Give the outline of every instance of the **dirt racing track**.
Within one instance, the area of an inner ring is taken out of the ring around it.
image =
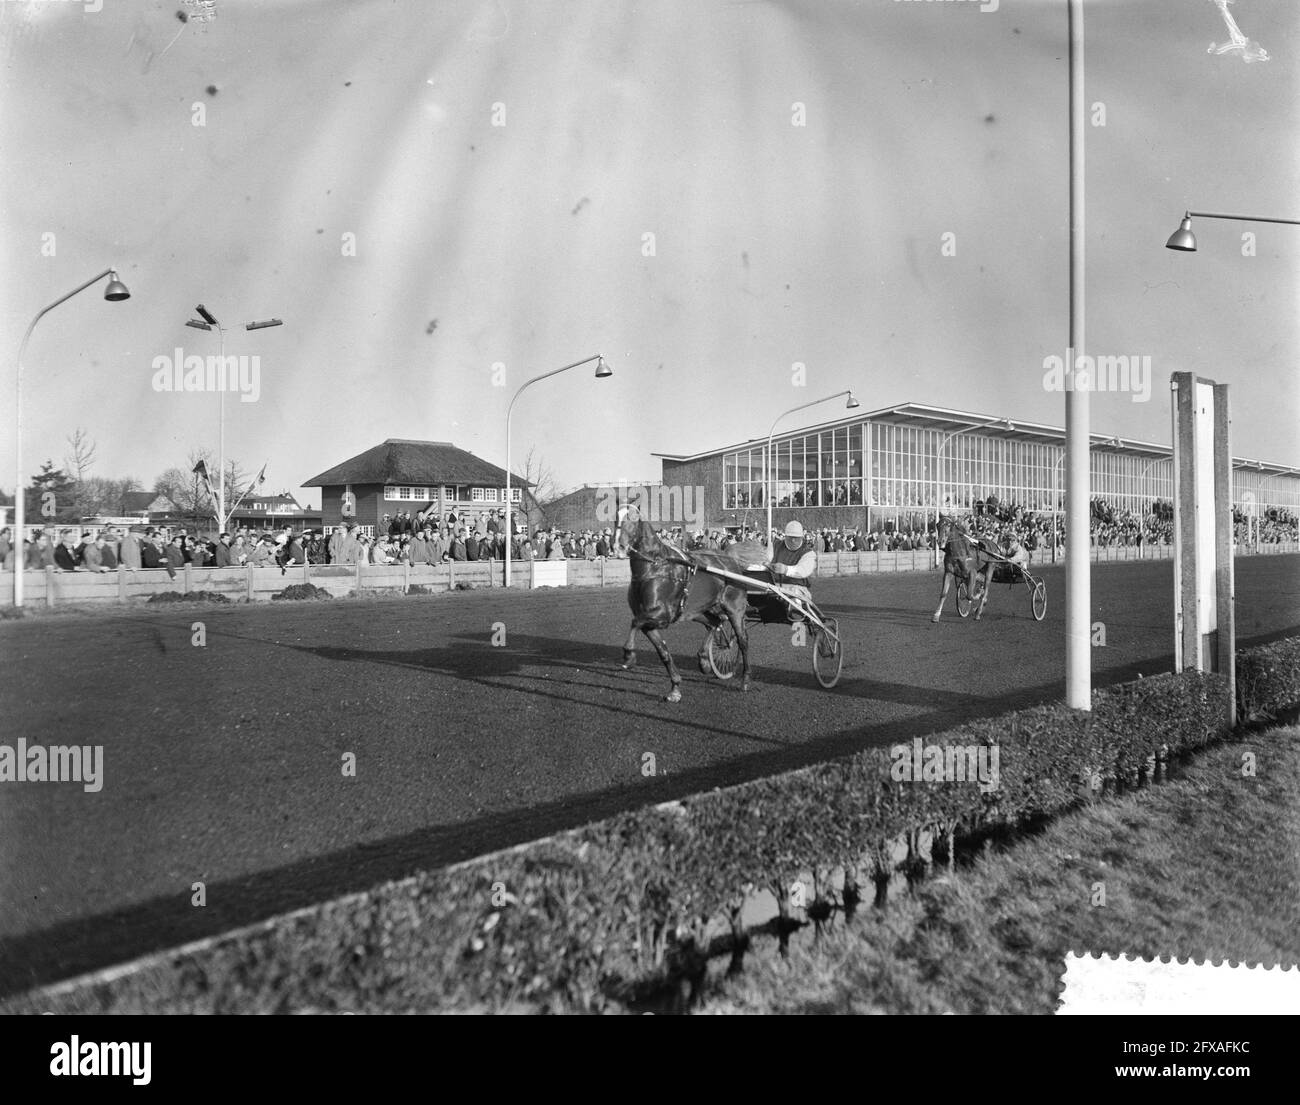
[[[685,680],[681,704],[666,704],[667,678],[647,644],[634,672],[617,667],[629,616],[622,589],[525,592],[486,591],[400,599],[128,611],[42,617],[0,624],[5,743],[103,745],[103,787],[91,794],[75,783],[7,783],[0,792],[0,993],[9,993],[214,933],[346,891],[514,844],[625,809],[771,773],[874,744],[887,744],[1064,694],[1063,570],[1046,567],[1047,619],[1034,622],[1025,588],[995,585],[982,623],[957,618],[951,597],[942,624],[929,622],[940,580],[934,572],[819,580],[813,594],[846,638],[845,668],[838,687],[823,691],[813,677],[808,649],[792,647],[789,628],[771,624],[750,630],[755,686],[748,694],[698,672],[699,626],[674,627],[667,636]],[[1172,566],[1163,563],[1098,566],[1093,573],[1093,620],[1104,625],[1106,647],[1093,650],[1096,686],[1172,668]],[[1237,628],[1239,645],[1300,633],[1300,557],[1280,556],[1237,560]],[[193,905],[195,883],[203,883],[205,905]],[[194,645],[196,622],[203,622],[206,644]]]

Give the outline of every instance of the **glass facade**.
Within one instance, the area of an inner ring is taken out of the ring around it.
[[[865,526],[876,530],[890,522],[902,528],[922,528],[933,521],[937,509],[969,510],[990,496],[1033,512],[1047,513],[1064,510],[1064,445],[975,430],[932,429],[892,423],[866,421],[774,440],[770,459],[765,443],[722,454],[723,506],[728,511],[765,507],[769,468],[774,508],[861,507]],[[1156,501],[1172,501],[1172,459],[1094,446],[1091,455],[1091,498],[1104,500],[1113,512],[1147,515]],[[1247,501],[1262,511],[1272,507],[1300,510],[1300,479],[1238,467],[1234,472],[1234,502]]]

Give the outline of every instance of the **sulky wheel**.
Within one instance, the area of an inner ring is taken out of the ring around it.
[[[970,612],[972,603],[968,583],[965,581],[958,581],[956,588],[956,599],[957,611],[962,618],[966,618]]]
[[[829,632],[818,629],[813,630],[813,643],[812,664],[814,673],[821,686],[828,689],[834,687],[840,677],[843,664],[843,643],[838,634],[838,623],[836,619],[824,619]]]
[[[1034,587],[1031,598],[1034,619],[1041,622],[1045,617],[1047,605],[1047,596],[1044,582],[1038,581]]]
[[[724,622],[709,633],[707,643],[707,656],[710,667],[717,678],[724,680],[732,678],[740,666],[740,646],[732,627]]]

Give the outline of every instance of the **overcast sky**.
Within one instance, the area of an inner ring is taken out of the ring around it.
[[[119,305],[86,291],[42,320],[26,356],[23,457],[29,474],[80,425],[99,442],[95,475],[152,478],[218,437],[216,396],[155,391],[155,357],[216,352],[216,336],[183,326],[201,301],[229,328],[227,352],[261,358],[258,401],[227,400],[227,451],[253,470],[269,459],[267,491],[289,488],[388,437],[442,439],[504,464],[506,407],[525,378],[601,352],[616,376],[596,382],[590,365],[530,388],[514,408],[514,458],[535,446],[562,485],[657,477],[656,452],[694,452],[761,435],[782,409],[852,386],[867,410],[908,400],[1061,425],[1065,399],[1043,389],[1043,360],[1067,339],[1067,84],[1065,0],[1004,0],[991,12],[974,2],[631,0],[217,0],[212,22],[179,22],[183,1],[0,2],[5,84],[0,108],[3,395],[13,396],[15,353],[34,312],[112,263],[133,295]],[[1168,374],[1185,369],[1231,384],[1236,454],[1300,465],[1299,227],[1198,220],[1195,255],[1162,248],[1185,208],[1300,218],[1300,14],[1293,0],[1241,0],[1230,9],[1243,33],[1269,51],[1266,63],[1206,51],[1229,33],[1213,0],[1086,0],[1087,102],[1104,104],[1105,125],[1087,128],[1087,350],[1152,357],[1151,396],[1093,395],[1093,430],[1168,443]],[[0,487],[13,485],[13,409],[4,403]],[[831,403],[781,425],[791,429],[839,414]],[[247,333],[242,323],[275,316],[285,326]],[[1242,256],[1244,231],[1257,232],[1255,256]],[[794,362],[807,366],[804,387],[791,383]]]

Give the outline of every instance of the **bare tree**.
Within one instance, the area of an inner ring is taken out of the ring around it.
[[[65,467],[76,483],[81,484],[94,461],[97,447],[95,442],[84,428],[78,426],[67,439],[70,453],[65,456]]]
[[[540,522],[544,523],[549,519],[544,505],[558,498],[559,489],[552,470],[538,454],[535,446],[529,448],[522,470],[518,474],[527,482],[522,497],[524,505],[524,512],[528,520],[530,530]],[[531,496],[531,510],[528,501]]]

